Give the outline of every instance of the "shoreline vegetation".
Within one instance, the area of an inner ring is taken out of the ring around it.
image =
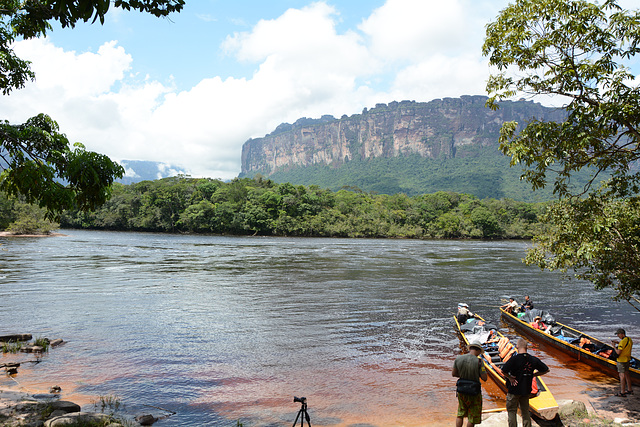
[[[541,219],[549,202],[530,203],[506,199],[480,199],[471,195],[443,191],[410,197],[405,194],[392,195],[367,193],[355,188],[344,188],[336,192],[315,186],[280,184],[260,176],[252,178],[237,178],[229,182],[212,179],[201,179],[179,176],[152,181],[145,181],[129,185],[113,184],[111,197],[103,206],[93,211],[64,211],[56,223],[47,222],[44,210],[23,203],[0,192],[0,230],[18,234],[48,234],[57,228],[229,235],[242,235],[311,237],[442,239],[530,239],[547,227]]]

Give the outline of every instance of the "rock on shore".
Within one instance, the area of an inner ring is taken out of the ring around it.
[[[602,399],[594,402],[588,400],[586,404],[582,401],[578,400],[564,400],[558,401],[559,410],[557,420],[549,421],[532,419],[532,425],[540,427],[563,426],[592,426],[596,427],[603,426],[611,426],[640,427],[640,419],[635,419],[625,412],[612,412],[613,410],[619,411],[620,407],[616,402],[612,403],[607,396]],[[490,414],[483,419],[481,427],[503,427],[507,425],[508,416],[506,411]],[[630,400],[624,403],[629,405],[630,408],[637,408],[640,402],[633,401],[634,397],[629,395]],[[522,425],[522,420],[518,412],[518,425]]]

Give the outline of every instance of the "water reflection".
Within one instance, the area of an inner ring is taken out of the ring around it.
[[[293,422],[299,405],[292,402],[294,394],[307,396],[313,425],[449,425],[455,412],[454,382],[449,370],[461,347],[450,320],[456,303],[463,300],[495,324],[500,296],[532,294],[537,305],[568,316],[576,326],[597,336],[608,336],[611,324],[638,325],[636,312],[577,282],[565,282],[559,277],[521,264],[525,242],[463,242],[319,239],[249,238],[68,231],[68,237],[40,239],[6,239],[0,263],[0,274],[5,276],[0,287],[0,316],[2,330],[65,338],[70,343],[46,356],[46,362],[19,376],[25,386],[44,376],[52,383],[64,382],[70,392],[100,395],[115,393],[128,403],[161,406],[178,413],[156,425],[229,425],[239,419],[250,425],[281,425]],[[505,406],[499,391],[486,386],[487,407]],[[582,383],[584,379],[571,374],[558,363],[559,378]]]

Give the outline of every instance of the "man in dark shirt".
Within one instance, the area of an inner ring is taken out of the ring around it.
[[[525,312],[534,308],[533,302],[532,301],[529,295],[526,295],[525,297],[525,301],[522,305],[521,307],[523,312]]]
[[[529,410],[529,398],[531,393],[534,377],[543,375],[549,372],[549,368],[538,358],[527,353],[527,342],[521,338],[517,342],[517,347],[518,353],[512,357],[503,365],[502,370],[507,378],[508,389],[506,406],[508,414],[508,423],[509,427],[517,427],[517,413],[518,405],[520,408],[524,427],[531,427],[531,420]]]

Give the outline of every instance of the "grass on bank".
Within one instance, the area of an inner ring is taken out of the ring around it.
[[[50,346],[50,342],[48,338],[41,337],[37,337],[33,342],[18,341],[14,341],[2,342],[0,345],[0,349],[4,355],[8,353],[13,354],[19,353],[24,348],[31,346],[37,346],[42,348],[41,353],[45,353],[49,351]]]
[[[612,427],[621,426],[623,424],[617,423],[610,419],[598,416],[597,414],[591,414],[584,410],[575,410],[573,414],[567,415],[561,417],[562,425],[569,427],[598,427],[605,426]]]

